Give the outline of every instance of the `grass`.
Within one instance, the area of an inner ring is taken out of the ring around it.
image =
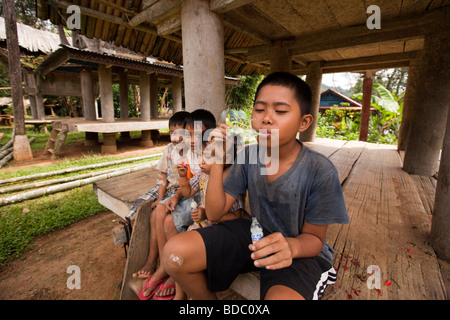
[[[97,196],[93,193],[92,185],[86,186],[18,203],[0,207],[0,269],[13,259],[19,257],[27,249],[32,247],[34,238],[47,233],[67,226],[75,222],[103,211],[108,210],[98,203]],[[46,166],[37,166],[21,168],[16,170],[0,170],[0,180],[29,175],[37,173],[48,172],[69,168],[129,158],[136,156],[119,157],[115,156],[104,156],[96,154],[82,156],[76,159],[63,159],[53,164]],[[28,138],[35,136],[36,140],[31,145],[32,149],[44,149],[49,135],[35,132],[28,128],[27,133]],[[52,179],[102,170],[150,161],[147,159],[90,170],[81,171],[45,178]],[[68,134],[65,146],[84,140],[84,133],[75,132]],[[0,127],[0,131],[5,133],[0,147],[11,139],[11,128]]]

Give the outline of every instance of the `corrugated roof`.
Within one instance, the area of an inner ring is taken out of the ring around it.
[[[42,30],[36,29],[21,23],[17,23],[17,29],[19,44],[19,46],[31,52],[37,52],[48,53],[58,50],[60,42],[59,35],[54,33]],[[5,22],[3,17],[0,17],[0,41],[5,41],[6,37]]]

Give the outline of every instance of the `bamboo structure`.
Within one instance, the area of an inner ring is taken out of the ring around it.
[[[3,184],[35,179],[47,177],[62,174],[84,170],[103,167],[124,163],[129,162],[158,157],[159,157],[163,154],[161,153],[154,154],[137,157],[125,159],[96,164],[77,167],[48,172],[41,173],[18,177],[8,179],[0,180],[0,185]]]
[[[55,193],[72,189],[90,184],[94,182],[115,177],[129,173],[147,169],[156,165],[159,160],[155,160],[141,165],[130,168],[124,169],[120,169],[113,172],[107,173],[93,177],[85,179],[78,180],[44,188],[39,189],[17,194],[10,196],[0,198],[0,206],[4,206],[10,204],[19,202]]]

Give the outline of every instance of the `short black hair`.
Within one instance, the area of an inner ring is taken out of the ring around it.
[[[205,128],[205,130],[212,129],[216,128],[216,120],[214,116],[210,111],[203,109],[197,109],[190,113],[186,118],[185,126],[189,125],[193,127],[195,121],[201,121]]]
[[[294,96],[298,103],[300,107],[301,114],[305,115],[310,113],[311,102],[312,94],[310,89],[307,83],[297,76],[291,73],[287,72],[275,72],[266,76],[261,82],[258,86],[255,95],[255,102],[261,89],[267,85],[277,85],[292,89],[294,92]]]
[[[186,111],[177,111],[179,112],[174,113],[169,120],[169,127],[171,126],[175,126],[182,125],[184,129],[185,125],[185,121],[187,117],[188,117],[190,113]]]

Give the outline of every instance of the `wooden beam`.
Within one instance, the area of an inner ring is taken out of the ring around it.
[[[86,16],[95,18],[110,22],[118,25],[122,27],[135,29],[135,30],[144,32],[156,35],[158,34],[156,29],[146,25],[139,25],[133,26],[129,23],[125,21],[120,17],[108,14],[89,8],[83,6],[79,6],[81,14]],[[56,5],[61,8],[66,9],[70,5],[72,5],[72,3],[60,0],[55,0]],[[164,38],[180,43],[181,43],[181,38],[171,35],[165,35]]]
[[[383,22],[383,28],[378,30],[369,30],[366,25],[362,25],[342,28],[331,31],[321,32],[283,41],[282,46],[288,48],[291,56],[296,56],[326,51],[366,45],[403,39],[411,39],[422,38],[427,27],[430,24],[440,17],[440,13],[436,10],[423,16],[419,16],[406,19],[398,19],[394,21],[389,21]],[[248,58],[251,63],[257,62],[268,61],[270,57],[269,45],[264,45],[252,47],[248,49]]]
[[[254,1],[255,0],[210,0],[210,10],[216,13],[223,13],[232,10],[250,3]]]
[[[132,28],[144,22],[151,22],[160,17],[167,14],[176,7],[181,5],[181,0],[165,0],[163,1],[159,1],[146,8],[131,19],[129,23]]]

